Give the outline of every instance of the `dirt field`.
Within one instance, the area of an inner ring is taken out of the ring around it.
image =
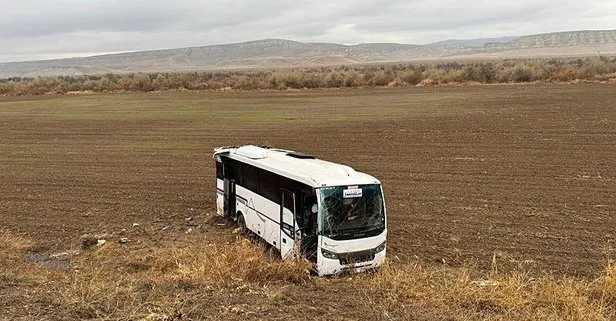
[[[494,255],[501,269],[530,270],[534,275],[552,271],[558,275],[594,276],[602,269],[614,246],[616,219],[616,93],[615,85],[582,84],[574,85],[481,86],[423,88],[333,90],[274,92],[166,93],[0,98],[0,229],[34,241],[32,248],[41,251],[61,251],[77,244],[82,233],[127,233],[134,248],[145,249],[189,237],[223,243],[234,237],[229,229],[212,223],[195,233],[185,234],[184,218],[207,221],[214,210],[214,170],[210,152],[215,146],[256,143],[310,152],[321,158],[341,162],[379,177],[383,182],[389,218],[388,256],[395,262],[417,261],[424,265],[459,266],[470,262],[489,270]],[[160,230],[167,225],[176,229],[168,233]],[[139,222],[139,232],[130,226]],[[330,311],[344,306],[329,306]]]

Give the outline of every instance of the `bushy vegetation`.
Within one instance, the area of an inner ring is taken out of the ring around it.
[[[109,74],[71,77],[71,76],[25,78],[18,77],[0,80],[0,95],[11,96],[20,95],[60,94],[86,91],[103,92],[124,91],[139,92],[177,90],[274,90],[288,89],[397,86],[434,85],[474,83],[488,84],[501,83],[554,82],[589,81],[606,81],[616,79],[616,57],[599,57],[484,61],[480,62],[454,62],[406,63],[375,65],[355,65],[290,69],[219,71],[180,73],[161,73]]]

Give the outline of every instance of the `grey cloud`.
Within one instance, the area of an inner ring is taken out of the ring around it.
[[[176,0],[172,2],[162,2],[139,0],[135,1],[99,0],[94,0],[86,2],[75,0],[69,1],[65,0],[58,3],[47,1],[38,3],[38,10],[13,12],[9,9],[0,20],[0,35],[5,37],[46,35],[79,31],[102,32],[163,31],[168,30],[172,31],[196,29],[211,29],[240,24],[248,21],[261,19],[267,16],[268,12],[275,12],[288,7],[292,7],[291,3],[268,2],[258,5],[248,0],[236,1],[219,1],[197,2],[185,0]]]
[[[483,26],[492,23],[500,23],[514,21],[520,21],[537,20],[543,11],[550,8],[550,4],[546,3],[534,3],[530,5],[513,7],[509,6],[492,7],[492,6],[485,7],[464,5],[457,3],[453,3],[444,10],[429,5],[400,7],[386,19],[379,19],[379,16],[373,18],[361,21],[356,26],[357,30],[365,32],[375,31],[386,32],[392,32],[408,30],[426,31],[433,30],[442,30],[470,26]]]
[[[366,42],[386,42],[425,43],[452,38],[488,37],[581,29],[605,29],[616,28],[616,3],[609,0],[588,0],[583,2],[568,0],[522,0],[512,1],[476,0],[459,1],[451,0],[340,0],[336,1],[322,0],[303,1],[281,0],[262,1],[240,0],[209,0],[205,1],[183,0],[166,1],[146,0],[34,0],[28,1],[0,0],[3,11],[0,17],[0,61],[48,58],[56,54],[60,56],[105,52],[195,46],[270,38],[285,38],[302,41],[353,43]]]

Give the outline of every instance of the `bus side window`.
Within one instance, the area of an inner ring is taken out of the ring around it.
[[[276,175],[267,171],[263,170],[259,170],[259,190],[261,194],[266,198],[276,203],[280,203],[280,197],[279,192],[277,186],[277,179]]]
[[[222,173],[223,174],[221,174],[223,178],[231,179],[235,179],[235,170],[234,172],[235,164],[231,160],[227,160],[223,159],[222,168],[221,167]],[[217,169],[218,171],[218,166]]]
[[[294,228],[291,224],[294,224],[295,209],[294,198],[293,194],[287,191],[282,191],[282,201],[283,211],[281,219],[281,229],[289,236],[293,236]],[[285,215],[284,209],[288,210],[290,213]],[[292,216],[287,216],[290,214]]]
[[[239,167],[240,171],[238,177],[238,181],[240,185],[244,187],[253,192],[258,193],[259,181],[257,170],[257,168],[247,164],[241,163]]]

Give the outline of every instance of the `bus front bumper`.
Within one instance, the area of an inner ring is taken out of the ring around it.
[[[373,259],[365,261],[359,260],[357,262],[353,262],[351,258],[347,260],[346,258],[327,258],[322,255],[322,253],[319,253],[317,268],[318,274],[319,276],[334,275],[349,272],[359,273],[375,269],[377,268],[385,262],[386,251],[385,249],[375,254]]]

